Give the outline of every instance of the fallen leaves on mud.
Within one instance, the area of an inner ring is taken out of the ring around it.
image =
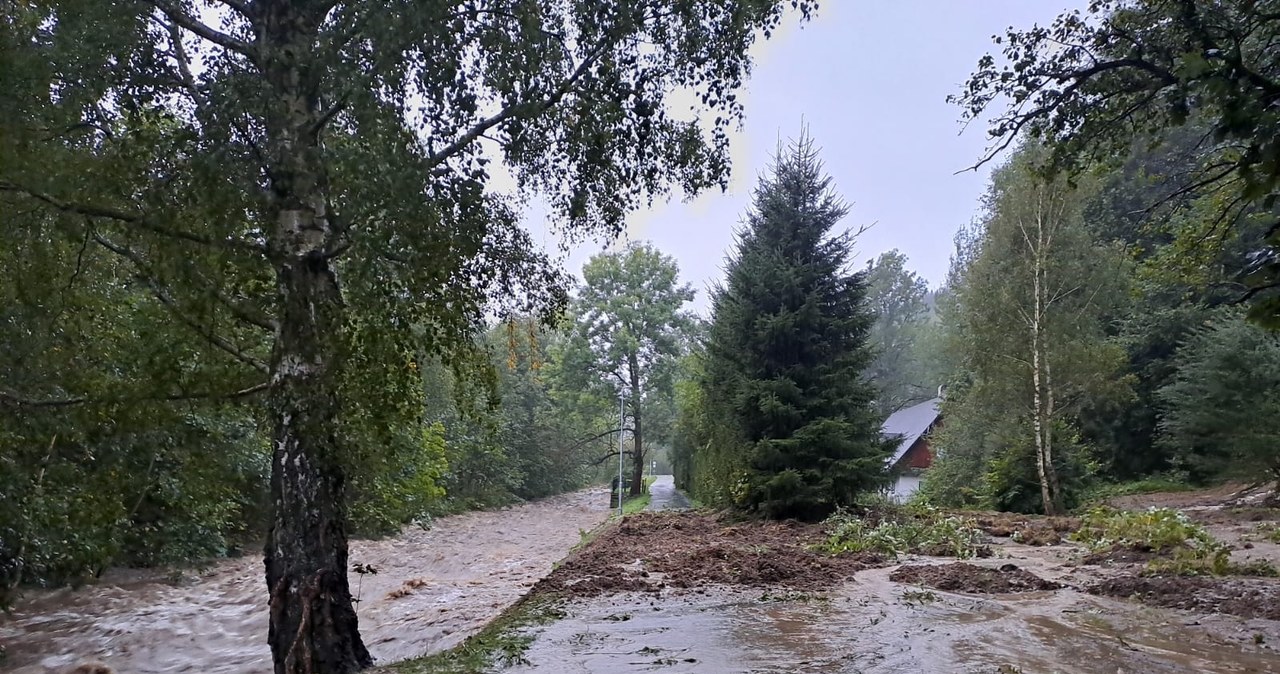
[[[788,522],[726,522],[714,515],[698,513],[654,513],[631,515],[568,559],[538,584],[534,592],[553,592],[574,596],[589,596],[626,591],[655,591],[667,588],[693,588],[709,585],[781,586],[797,590],[821,590],[842,582],[860,570],[887,564],[883,556],[872,554],[830,555],[810,548],[824,537],[820,526]]]
[[[985,594],[1004,594],[1058,589],[1062,585],[1041,578],[1012,564],[1006,564],[997,569],[959,562],[939,565],[905,565],[893,571],[889,577],[891,581],[908,584],[922,585],[943,591]]]
[[[1168,576],[1149,576],[1127,575],[1106,580],[1086,588],[1087,592],[1095,595],[1135,599],[1148,605],[1207,613],[1223,613],[1248,618],[1280,619],[1280,582],[1255,579]]]

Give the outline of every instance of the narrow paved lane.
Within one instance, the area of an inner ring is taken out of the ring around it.
[[[685,495],[676,489],[673,475],[658,475],[650,488],[650,502],[647,509],[655,511],[670,510],[685,510],[691,508],[691,503]]]

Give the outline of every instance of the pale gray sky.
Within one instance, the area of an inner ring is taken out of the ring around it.
[[[954,173],[973,164],[987,145],[985,129],[976,124],[960,136],[959,109],[945,102],[946,95],[956,93],[980,56],[994,48],[989,38],[1011,26],[1022,28],[1047,23],[1064,10],[1084,4],[1076,0],[826,0],[814,21],[798,27],[795,22],[755,49],[756,69],[746,91],[746,123],[733,148],[734,177],[729,192],[708,191],[689,204],[676,200],[633,215],[628,234],[633,239],[646,239],[678,260],[683,278],[699,289],[695,307],[704,313],[707,307],[706,286],[721,278],[723,261],[735,228],[749,203],[751,189],[779,140],[798,135],[803,121],[808,127],[840,194],[853,205],[845,226],[876,223],[857,243],[858,263],[897,247],[909,257],[910,266],[936,287],[944,280],[955,230],[975,215],[988,171]],[[600,246],[584,245],[575,249],[566,261],[575,273]],[[535,225],[534,230],[553,249],[558,242]]]

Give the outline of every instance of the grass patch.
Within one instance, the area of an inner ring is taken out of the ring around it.
[[[877,513],[878,521],[869,516],[861,516],[845,511],[837,512],[825,522],[827,538],[818,548],[834,554],[847,552],[856,553],[870,552],[882,554],[892,558],[908,553],[953,557],[964,559],[990,554],[983,544],[982,533],[969,518],[943,514],[933,508],[917,507]]]
[[[656,480],[656,476],[650,476],[643,479],[644,486],[641,495],[629,498],[623,502],[622,510],[624,516],[629,515],[645,510],[649,505],[651,496],[649,491],[651,486]]]
[[[1272,522],[1264,522],[1256,525],[1251,535],[1252,538],[1268,541],[1274,543],[1280,543],[1280,524]]]
[[[1195,490],[1197,487],[1188,483],[1178,474],[1154,475],[1140,480],[1126,482],[1099,484],[1088,489],[1081,499],[1081,503],[1096,504],[1117,497],[1154,493],[1183,492]]]
[[[648,506],[650,502],[650,495],[647,491],[639,496],[630,498],[623,502],[622,510],[624,516],[633,514],[645,510]]]
[[[565,616],[560,598],[552,595],[526,596],[476,634],[452,649],[427,656],[388,665],[373,670],[385,674],[465,674],[491,672],[499,668],[528,663],[523,656],[535,638],[530,632],[530,628],[559,620]]]

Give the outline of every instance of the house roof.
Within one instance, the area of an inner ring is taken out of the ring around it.
[[[943,398],[938,397],[898,411],[888,417],[882,427],[882,435],[889,437],[899,437],[899,443],[887,464],[892,467],[900,461],[915,442],[930,429],[940,415],[939,408]]]

